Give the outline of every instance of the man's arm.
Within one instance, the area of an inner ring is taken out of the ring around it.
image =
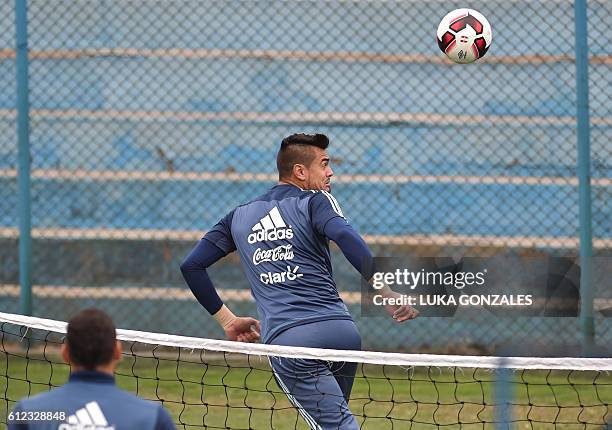
[[[364,279],[370,281],[375,271],[373,257],[366,243],[356,231],[348,224],[344,218],[337,217],[328,221],[325,226],[324,231],[325,235],[336,243],[350,263],[361,273]],[[385,307],[387,311],[396,321],[401,322],[416,318],[420,312],[410,306],[388,305]],[[387,286],[381,290],[381,294],[386,297],[398,297],[399,293],[394,292]]]
[[[373,256],[365,242],[346,220],[336,199],[329,193],[323,191],[314,195],[309,202],[311,220],[316,231],[332,240],[336,243],[350,263],[359,271],[365,280],[370,281],[375,271]],[[388,305],[384,307],[396,321],[400,322],[418,317],[418,311],[410,306]],[[399,297],[399,293],[394,292],[387,286],[381,290],[381,294],[386,297]]]
[[[196,245],[182,263],[180,267],[183,276],[187,284],[198,301],[211,315],[215,314],[222,308],[223,304],[214,287],[206,269],[227,254],[205,238]]]
[[[192,250],[180,266],[181,271],[186,282],[198,301],[217,321],[223,328],[228,339],[244,342],[256,342],[259,338],[259,323],[256,319],[248,317],[237,317],[223,304],[212,283],[206,269],[220,259],[236,249],[230,229],[233,212],[231,212],[211,229],[205,236]]]
[[[324,235],[335,242],[341,250],[347,259],[364,278],[368,280],[373,276],[374,270],[373,257],[366,243],[361,237],[348,223],[344,218],[336,217],[327,222],[324,228]]]

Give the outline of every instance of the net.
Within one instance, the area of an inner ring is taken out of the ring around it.
[[[611,423],[610,404],[612,400],[612,358],[552,358],[486,357],[344,351],[247,344],[118,329],[118,337],[123,343],[123,357],[116,373],[119,386],[148,399],[161,402],[171,413],[178,428],[243,429],[308,429],[308,425],[277,383],[269,363],[269,357],[318,360],[322,363],[354,362],[359,364],[348,406],[363,429],[491,429],[495,428],[560,429],[602,429]],[[6,426],[8,414],[20,398],[49,390],[65,383],[70,368],[62,362],[59,352],[66,326],[65,322],[0,313],[0,394],[0,423]],[[505,379],[506,397],[500,396],[500,368],[512,369]],[[508,424],[500,425],[502,416],[508,417]]]

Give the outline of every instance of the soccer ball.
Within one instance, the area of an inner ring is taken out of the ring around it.
[[[452,11],[445,16],[440,23],[437,30],[437,41],[440,48],[451,60],[457,63],[470,63],[485,55],[492,42],[492,32],[490,24],[484,16],[475,10],[463,8]]]

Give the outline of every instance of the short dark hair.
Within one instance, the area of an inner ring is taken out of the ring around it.
[[[99,309],[94,308],[90,308],[82,311],[69,320],[66,339],[69,355],[72,362],[77,365],[89,370],[93,370],[100,365],[104,365],[111,362],[114,354],[116,339],[116,328],[110,316],[105,312]]]
[[[315,155],[311,149],[312,146],[325,149],[329,146],[329,140],[327,136],[323,134],[316,134],[312,135],[299,133],[301,134],[293,134],[283,139],[277,155],[277,167],[279,174],[279,178],[286,178],[291,176],[294,164],[301,164],[309,166],[314,159]]]

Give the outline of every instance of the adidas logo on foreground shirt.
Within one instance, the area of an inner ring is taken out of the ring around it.
[[[67,418],[68,423],[61,423],[57,430],[115,430],[115,427],[109,425],[104,415],[97,402],[93,401],[93,402],[88,403],[82,408],[78,410],[72,415]]]
[[[273,241],[293,238],[293,231],[291,227],[286,225],[276,205],[273,209],[256,224],[252,228],[253,233],[249,234],[248,238],[248,243],[251,244],[267,241]]]

